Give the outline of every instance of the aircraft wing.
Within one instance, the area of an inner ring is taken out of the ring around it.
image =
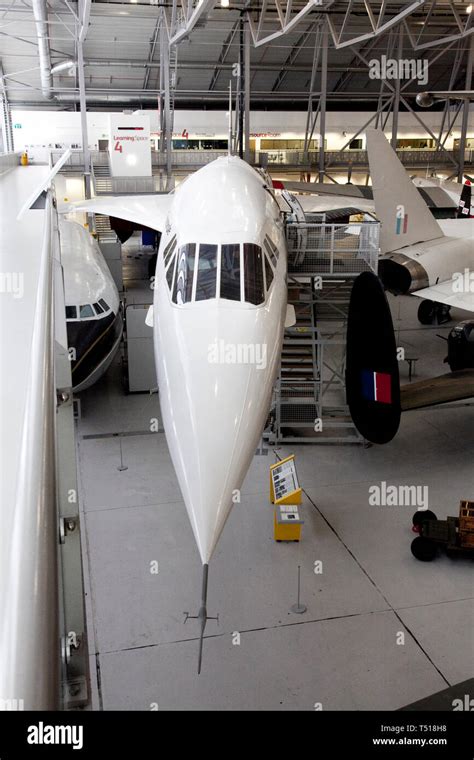
[[[374,213],[374,201],[358,197],[354,204],[354,198],[343,196],[336,197],[332,196],[317,195],[313,196],[309,195],[298,195],[297,198],[303,210],[310,213],[336,211],[342,209],[350,209],[352,214],[364,212]]]
[[[412,292],[411,294],[420,298],[426,299],[468,311],[474,312],[474,292],[469,292],[469,287],[464,287],[461,292],[461,285],[459,288],[460,292],[456,292],[456,282],[454,279],[442,282],[427,288]]]
[[[401,405],[402,411],[407,411],[474,397],[474,369],[465,369],[436,377],[409,383],[401,387]]]
[[[307,193],[315,195],[321,195],[362,199],[366,201],[373,201],[373,190],[372,186],[359,185],[310,182],[284,181],[274,180],[275,189],[285,189],[294,193]],[[457,186],[453,192],[446,186],[441,187],[429,184],[429,180],[419,180],[415,178],[414,183],[428,207],[432,209],[453,209],[457,207],[462,188],[458,183],[449,183],[449,186]]]
[[[314,182],[280,181],[276,180],[273,185],[277,189],[285,189],[291,192],[301,193],[302,192],[318,195],[343,196],[347,198],[363,198],[371,200],[373,196],[371,187],[350,184],[320,183]]]
[[[149,194],[151,195],[137,195],[103,196],[70,204],[63,209],[64,213],[77,212],[85,212],[111,216],[159,231],[163,231],[173,196],[169,195]]]

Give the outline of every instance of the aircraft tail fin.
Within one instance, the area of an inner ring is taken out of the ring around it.
[[[388,253],[410,245],[443,237],[443,232],[421,196],[381,130],[366,129],[368,158],[373,189],[376,213],[381,223],[380,245],[382,254]]]
[[[346,365],[346,391],[347,401],[353,422],[362,436],[370,442],[380,444],[386,443],[393,439],[399,427],[401,411],[400,402],[400,385],[396,343],[390,309],[381,281],[374,273],[364,272],[356,278],[351,292],[347,328]]]

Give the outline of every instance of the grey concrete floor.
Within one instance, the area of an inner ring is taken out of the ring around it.
[[[368,488],[383,481],[397,485],[427,485],[431,507],[439,517],[457,514],[460,498],[474,498],[474,407],[468,405],[406,414],[397,439],[385,447],[303,445],[277,448],[279,457],[295,452],[300,482],[304,489],[302,541],[298,544],[275,543],[272,536],[272,510],[268,496],[269,467],[275,460],[274,450],[267,446],[254,458],[242,490],[242,502],[234,507],[210,567],[209,614],[219,614],[219,624],[211,620],[207,625],[202,674],[197,675],[197,621],[183,622],[183,611],[198,612],[202,569],[163,433],[149,433],[150,419],[160,416],[158,395],[123,395],[119,357],[105,378],[82,395],[82,415],[77,432],[90,653],[94,709],[158,709],[394,710],[474,675],[473,562],[441,556],[432,563],[418,563],[410,553],[412,507],[369,506]],[[399,333],[398,342],[418,357],[418,378],[444,373],[445,344],[435,334],[447,335],[450,327],[422,328],[416,321],[417,300],[405,297],[393,300],[393,314]],[[298,616],[289,610],[296,600],[297,566],[301,566],[302,599],[308,612]],[[407,365],[401,365],[402,381],[407,382]],[[315,562],[322,562],[322,573],[314,573]],[[466,317],[459,311],[454,320]]]

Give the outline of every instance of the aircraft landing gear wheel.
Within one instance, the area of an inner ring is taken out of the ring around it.
[[[428,300],[423,300],[420,304],[418,308],[418,319],[421,324],[428,325],[434,324],[436,315],[436,306],[434,301]]]
[[[436,318],[437,324],[443,324],[451,321],[451,317],[450,312],[451,307],[445,304],[441,304],[437,303],[436,306]]]
[[[434,542],[422,536],[419,536],[413,540],[411,546],[411,552],[415,558],[421,561],[431,561],[435,558],[437,551],[437,547]]]
[[[443,324],[451,320],[450,311],[450,306],[426,299],[421,302],[418,308],[418,319],[420,323],[426,325],[439,324]]]
[[[427,520],[436,520],[437,518],[436,514],[430,510],[417,510],[414,514],[412,520],[413,526],[412,528],[413,532],[420,533],[421,529],[422,523]]]

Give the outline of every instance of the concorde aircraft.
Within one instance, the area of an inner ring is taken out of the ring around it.
[[[376,214],[381,223],[380,243],[382,256],[379,262],[379,274],[387,290],[400,294],[410,293],[423,299],[418,311],[419,320],[425,324],[431,323],[443,313],[440,303],[446,307],[445,311],[453,306],[470,312],[474,312],[474,286],[468,275],[474,271],[474,219],[467,213],[465,218],[437,220],[431,214],[381,130],[368,129],[366,133],[368,157],[372,181]],[[462,279],[467,271],[466,283]]]
[[[101,377],[110,365],[118,349],[122,334],[122,318],[118,291],[102,253],[96,241],[85,227],[77,222],[59,217],[59,232],[61,252],[61,261],[63,268],[66,311],[66,325],[71,364],[73,391],[77,393],[89,387]]]
[[[207,619],[207,582],[209,562],[254,454],[264,426],[279,365],[284,327],[293,321],[294,307],[287,307],[287,250],[280,208],[264,178],[241,159],[231,156],[219,158],[188,177],[172,195],[99,198],[74,204],[74,210],[106,214],[161,231],[152,311],[146,319],[153,324],[155,354],[162,414],[168,445],[203,565],[202,601],[197,617],[200,622],[199,672],[204,630]]]

